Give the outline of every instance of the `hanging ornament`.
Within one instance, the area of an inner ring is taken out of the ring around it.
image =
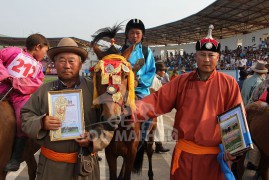
[[[119,102],[119,101],[122,97],[122,96],[121,92],[118,92],[112,95],[113,102],[114,101],[115,102]]]
[[[114,70],[114,66],[110,64],[108,64],[105,68],[106,72],[108,73],[112,73]]]
[[[117,88],[115,86],[111,85],[110,84],[107,88],[107,93],[111,95],[116,93],[117,92]]]
[[[101,84],[104,85],[109,83],[109,74],[107,73],[102,73],[101,77],[102,76]]]
[[[122,64],[122,68],[124,72],[128,73],[130,71],[128,67],[126,65]]]
[[[121,66],[118,66],[118,67],[114,69],[112,73],[114,74],[118,74],[121,70]]]
[[[119,75],[113,75],[112,78],[112,84],[121,84],[121,76]]]

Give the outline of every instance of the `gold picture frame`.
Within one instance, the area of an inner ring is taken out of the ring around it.
[[[62,127],[57,130],[50,130],[50,140],[53,141],[69,140],[79,138],[81,134],[85,133],[84,113],[83,106],[82,89],[76,89],[74,90],[49,91],[48,94],[49,116],[54,116],[58,118],[62,121]]]

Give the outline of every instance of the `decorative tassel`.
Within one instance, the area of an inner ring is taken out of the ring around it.
[[[99,61],[94,67],[93,83],[94,88],[93,95],[93,108],[98,108],[99,106],[98,94],[97,89],[96,78],[96,74],[101,68],[101,73],[105,72],[104,71],[104,62],[101,60],[99,60]]]
[[[134,74],[132,70],[130,70],[128,77],[128,84],[129,92],[127,104],[129,104],[129,105],[134,113],[136,111],[135,98],[135,87],[134,78]]]
[[[93,84],[94,88],[93,95],[93,107],[95,108],[99,107],[98,92],[97,93],[96,80],[96,73],[95,71],[93,78]]]

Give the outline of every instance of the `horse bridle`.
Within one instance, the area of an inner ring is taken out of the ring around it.
[[[105,57],[109,59],[105,59],[101,61],[95,66],[94,71],[95,75],[94,79],[95,89],[97,86],[96,73],[101,71],[101,85],[107,85],[107,89],[99,98],[94,104],[99,105],[100,112],[103,112],[103,105],[107,103],[116,103],[120,108],[121,113],[117,114],[110,118],[117,120],[131,119],[132,118],[132,114],[129,109],[128,110],[129,104],[128,99],[130,95],[129,82],[128,84],[129,76],[131,74],[128,74],[128,77],[124,77],[124,78],[128,78],[124,88],[126,89],[124,96],[121,92],[120,88],[122,88],[122,86],[120,86],[122,80],[116,80],[121,77],[122,79],[122,73],[128,73],[129,73],[131,68],[127,61],[125,62],[122,58],[116,57],[116,59],[117,60],[111,60],[115,57]],[[100,118],[105,118],[101,116],[100,116]],[[96,88],[95,90],[98,92]],[[95,94],[98,95],[98,93]],[[120,55],[115,55],[118,56]],[[131,95],[132,97],[132,92]],[[100,119],[103,120],[105,119]]]
[[[110,94],[107,92],[106,92],[109,96],[109,98],[103,99],[102,98],[102,103],[99,103],[101,104],[99,105],[104,104],[108,102],[113,103],[119,104],[118,105],[121,109],[120,120],[127,119],[131,119],[131,115],[127,115],[127,117],[124,113],[124,111],[127,107],[126,103],[127,105],[127,103],[129,91],[126,88],[126,91],[122,101],[120,102],[114,102],[112,98],[112,94]],[[102,113],[102,106],[100,106],[100,109]]]

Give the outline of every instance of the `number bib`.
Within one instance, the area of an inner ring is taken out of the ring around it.
[[[16,57],[7,67],[7,69],[10,75],[18,78],[25,77],[30,77],[35,78],[41,67],[41,65],[33,58],[27,56],[22,53],[19,53]]]

